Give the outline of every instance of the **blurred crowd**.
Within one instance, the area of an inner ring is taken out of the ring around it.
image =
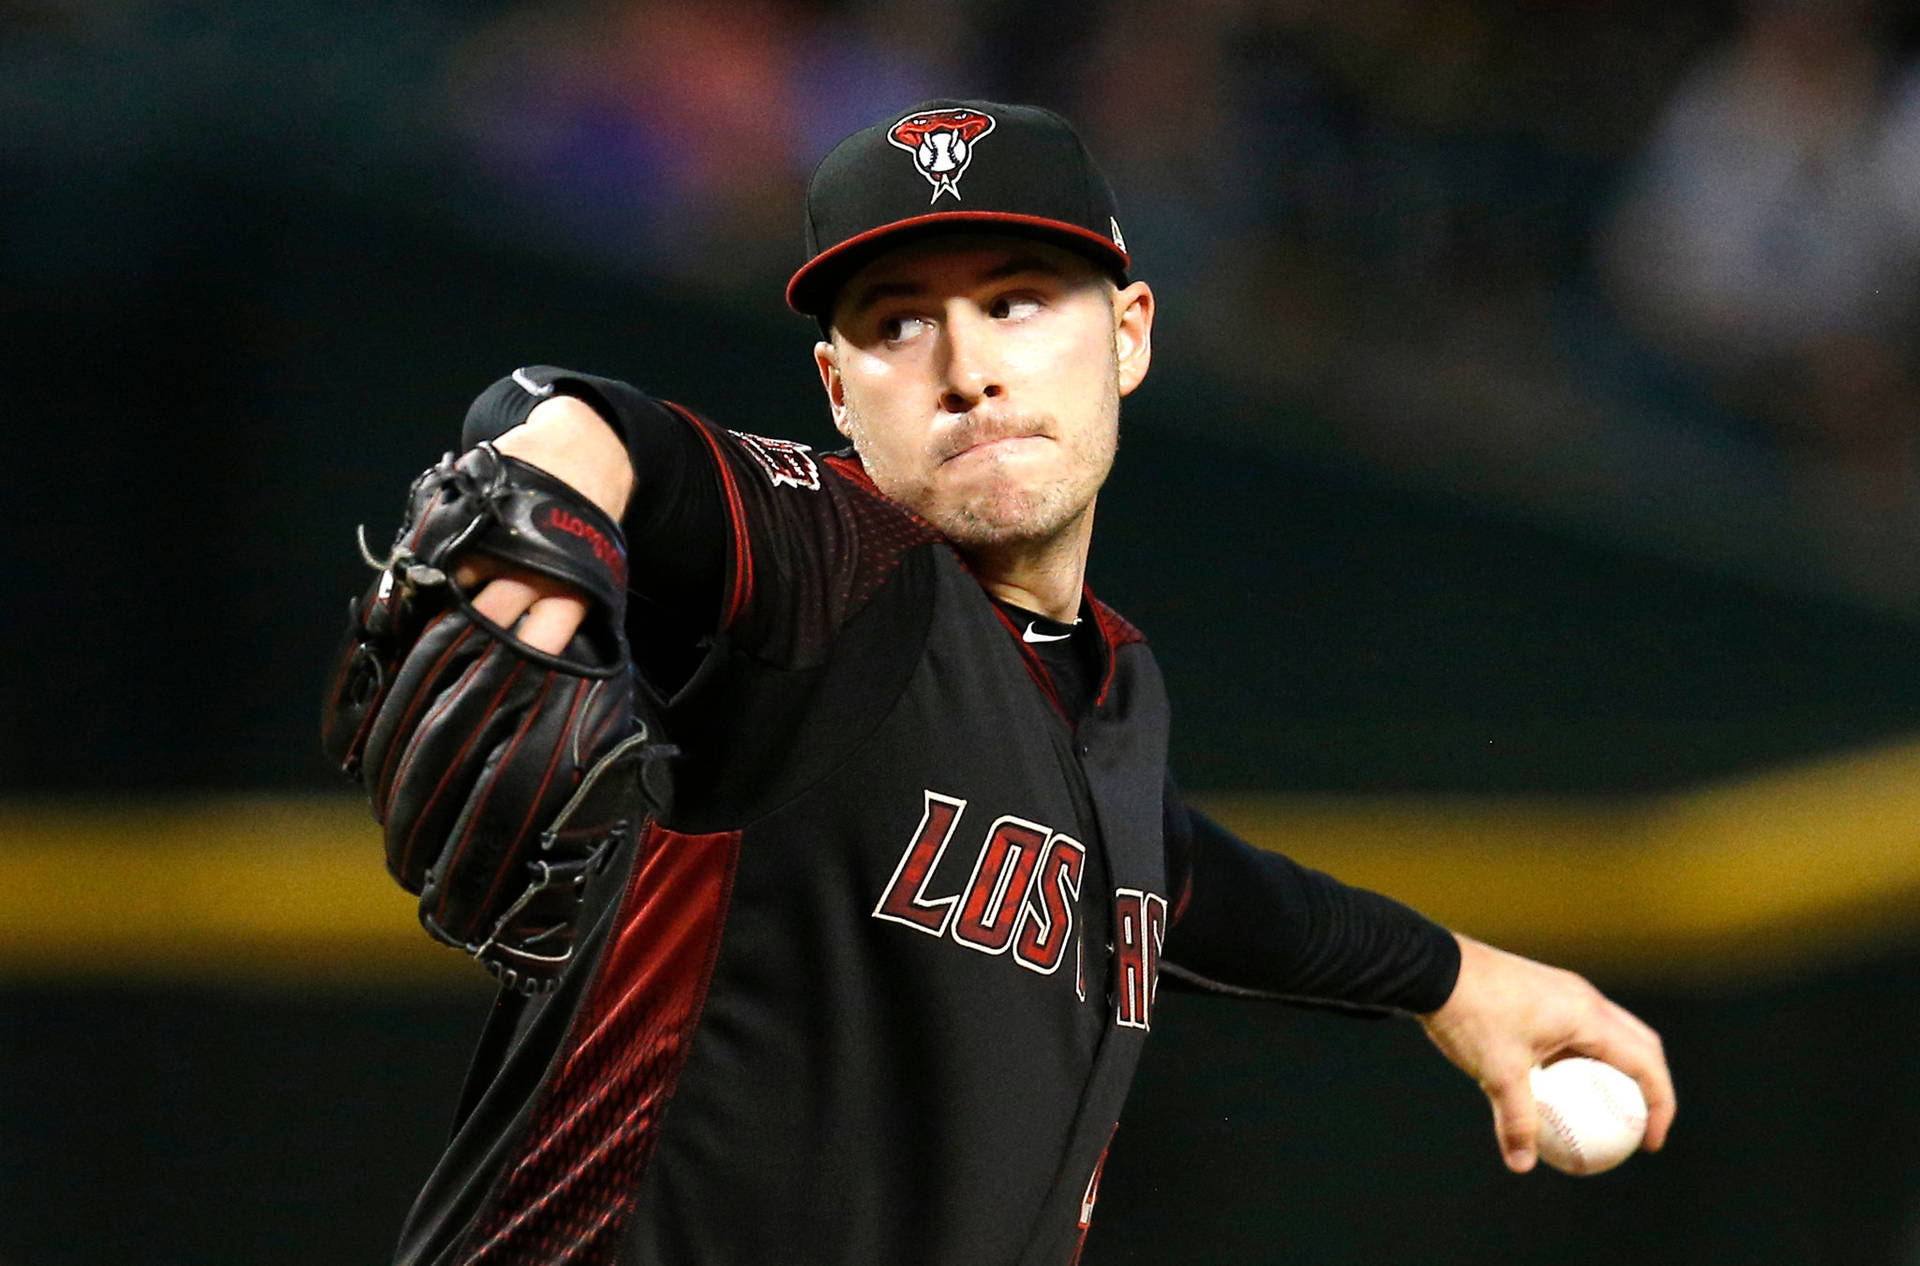
[[[1049,103],[1078,120],[1116,182],[1135,259],[1163,291],[1164,342],[1227,383],[1312,404],[1252,422],[1395,469],[1449,471],[1551,505],[1663,478],[1751,505],[1755,480],[1779,493],[1764,515],[1795,517],[1843,583],[1893,601],[1920,588],[1920,414],[1916,414],[1914,282],[1920,243],[1920,73],[1910,64],[1911,18],[1874,0],[1758,0],[1730,5],[1380,0],[1191,0],[1178,6],[951,0],[527,0],[467,39],[446,76],[446,117],[502,186],[585,251],[678,286],[765,299],[796,260],[800,187],[836,137],[925,96],[949,93]],[[1778,522],[1722,528],[1727,537],[1783,536]]]
[[[1911,579],[1920,406],[1915,380],[1915,280],[1920,277],[1920,68],[1896,56],[1880,14],[1870,0],[1772,0],[1752,7],[1736,34],[1688,69],[1634,164],[1599,252],[1609,293],[1638,336],[1692,378],[1715,407],[1762,430],[1803,472],[1803,506],[1845,547],[1851,534],[1862,565],[1891,567],[1900,580]]]
[[[1561,264],[1603,167],[1636,138],[1682,50],[1699,41],[1706,17],[1653,4],[1548,5],[1531,14],[1485,0],[1433,5],[1403,0],[1197,0],[1176,6],[970,0],[743,0],[531,0],[508,9],[465,42],[448,73],[448,117],[500,176],[597,249],[698,287],[732,288],[795,262],[799,185],[835,138],[934,93],[1039,101],[1080,122],[1120,189],[1137,254],[1163,283],[1266,294],[1273,283],[1305,294],[1337,287],[1363,308],[1371,292],[1504,281]]]
[[[1705,560],[1784,576],[1818,575],[1847,595],[1920,612],[1920,427],[1913,292],[1920,253],[1920,14],[1897,0],[1187,0],[1177,5],[1053,0],[428,0],[284,8],[218,0],[26,0],[6,7],[0,85],[10,120],[0,151],[29,200],[9,211],[13,267],[127,279],[202,242],[200,203],[217,180],[318,188],[574,258],[619,277],[770,312],[800,250],[800,191],[815,162],[842,134],[933,94],[1038,101],[1074,117],[1113,176],[1139,272],[1160,288],[1164,361],[1223,387],[1209,423],[1548,514]]]

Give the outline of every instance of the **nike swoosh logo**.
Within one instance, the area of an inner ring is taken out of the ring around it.
[[[517,369],[512,372],[511,378],[520,386],[529,393],[538,398],[542,398],[553,395],[555,388],[552,384],[542,385],[536,383],[526,375],[524,369]]]
[[[1023,640],[1028,643],[1045,643],[1068,639],[1072,636],[1071,632],[1060,634],[1047,634],[1038,632],[1034,623],[1030,622],[1022,634]]]

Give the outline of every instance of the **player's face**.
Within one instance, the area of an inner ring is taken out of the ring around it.
[[[878,488],[923,516],[963,548],[1045,542],[1089,523],[1094,499],[1113,462],[1120,400],[1143,380],[1150,357],[1152,294],[1143,282],[1118,289],[1092,265],[1070,252],[1015,236],[944,236],[892,250],[855,274],[841,289],[830,341],[817,344],[816,357],[837,428],[852,441]]]

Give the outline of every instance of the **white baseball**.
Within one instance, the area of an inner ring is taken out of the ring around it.
[[[1554,1168],[1572,1175],[1596,1174],[1617,1166],[1641,1145],[1647,1121],[1647,1105],[1639,1086],[1631,1077],[1603,1062],[1586,1057],[1571,1057],[1531,1071],[1531,1083],[1538,1121],[1538,1151],[1541,1159]]]

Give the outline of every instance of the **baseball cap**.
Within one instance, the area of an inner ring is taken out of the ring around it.
[[[786,300],[797,312],[825,320],[841,284],[864,264],[910,235],[968,227],[1036,236],[1080,253],[1124,283],[1130,263],[1111,188],[1073,127],[1061,116],[1045,108],[977,100],[933,99],[850,135],[824,157],[809,180],[805,199],[807,260],[787,283]]]

